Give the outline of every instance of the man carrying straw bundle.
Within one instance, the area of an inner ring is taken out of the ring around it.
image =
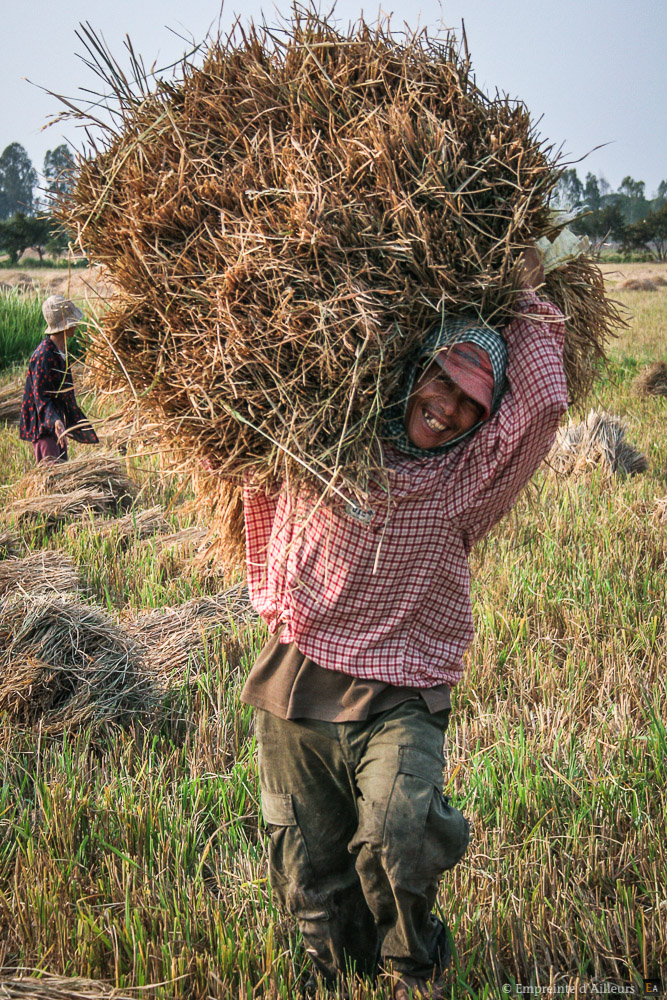
[[[20,439],[32,441],[37,464],[43,461],[67,461],[67,436],[83,443],[96,444],[99,440],[94,430],[77,404],[67,348],[67,340],[74,335],[83,313],[71,300],[59,295],[52,295],[43,302],[42,310],[47,326],[44,339],[32,355],[29,364],[19,422]]]
[[[471,548],[507,512],[550,448],[568,399],[563,364],[564,320],[558,309],[538,298],[532,289],[544,279],[537,252],[528,249],[523,256],[523,290],[517,304],[518,317],[500,334],[474,320],[445,319],[428,339],[407,381],[406,399],[389,414],[383,446],[391,498],[377,493],[373,510],[336,513],[284,488],[278,497],[246,489],[245,506],[248,576],[251,600],[274,634],[254,665],[241,698],[256,707],[262,810],[271,827],[270,880],[278,900],[296,917],[315,970],[332,988],[345,970],[374,975],[379,964],[391,977],[395,1000],[445,995],[438,981],[451,956],[446,926],[432,913],[442,873],[461,860],[469,840],[469,823],[442,793],[444,736],[451,711],[450,690],[462,677],[462,656],[473,635],[467,557]],[[315,995],[316,977],[311,975],[305,993]]]

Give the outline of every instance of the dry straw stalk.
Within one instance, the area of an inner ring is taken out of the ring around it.
[[[59,212],[92,260],[105,267],[116,293],[93,337],[91,360],[99,389],[126,393],[131,418],[161,426],[161,447],[191,467],[206,457],[230,485],[221,489],[215,476],[202,480],[202,489],[234,514],[236,541],[240,542],[237,494],[245,473],[266,487],[286,477],[293,487],[306,480],[331,501],[344,492],[365,500],[370,477],[383,475],[382,421],[387,405],[401,396],[406,366],[441,313],[467,311],[500,328],[514,316],[522,248],[537,237],[557,235],[547,205],[560,170],[522,104],[500,96],[490,99],[476,87],[467,56],[451,37],[393,33],[388,22],[371,27],[361,21],[343,34],[330,22],[298,8],[280,33],[253,26],[212,42],[201,66],[184,63],[180,80],[158,82],[151,94],[141,79],[133,92],[99,39],[87,33],[91,51],[115,98],[114,121],[101,144],[79,163],[76,190]],[[567,374],[572,400],[585,395],[619,313],[605,296],[601,273],[587,257],[550,274],[545,291],[568,315]]]

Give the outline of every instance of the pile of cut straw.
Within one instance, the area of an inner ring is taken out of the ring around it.
[[[73,561],[63,553],[49,550],[43,550],[20,559],[8,558],[0,561],[0,596],[11,590],[19,589],[32,593],[64,593],[68,591],[76,591],[80,585],[79,573]]]
[[[657,361],[645,367],[636,377],[633,382],[633,389],[636,394],[644,397],[667,396],[667,362],[663,361]]]
[[[93,512],[101,513],[122,511],[128,509],[136,498],[137,489],[117,457],[110,453],[96,452],[83,454],[70,462],[41,463],[15,484],[12,491],[12,499],[5,509],[4,516],[18,521],[43,516],[49,523],[82,517]]]
[[[39,977],[28,975],[4,976],[0,978],[0,1000],[133,1000],[132,997],[118,989],[100,982],[77,977],[63,977],[42,973]]]
[[[140,645],[102,609],[59,596],[40,596],[18,593],[0,599],[0,708],[16,720],[28,724],[41,723],[43,731],[56,734],[64,729],[112,720],[123,721],[134,714],[148,712],[153,706],[160,686],[156,675],[148,669]]]
[[[13,423],[18,423],[22,404],[24,387],[24,381],[22,380],[13,380],[8,382],[0,388],[0,422]]]
[[[576,424],[570,420],[567,426],[559,429],[554,447],[549,457],[549,465],[563,475],[576,475],[600,466],[610,474],[633,474],[644,472],[648,467],[648,459],[626,440],[626,424],[617,417],[600,410],[591,410],[585,421]]]
[[[143,510],[132,510],[120,517],[111,519],[97,519],[93,522],[93,526],[98,536],[115,540],[119,542],[126,541],[133,539],[140,540],[151,539],[171,531],[171,525],[164,515],[164,507],[157,505]],[[68,534],[73,534],[79,529],[79,525],[71,525],[68,529]]]
[[[153,669],[171,677],[182,676],[192,661],[192,656],[204,652],[209,638],[214,631],[222,631],[227,654],[239,652],[239,629],[257,619],[244,587],[236,586],[215,597],[196,598],[182,605],[141,613],[127,625],[130,631],[146,650],[147,659]]]

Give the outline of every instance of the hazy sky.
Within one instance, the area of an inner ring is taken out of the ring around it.
[[[588,171],[603,175],[615,189],[627,173],[645,182],[649,197],[667,175],[667,62],[664,51],[667,28],[666,0],[454,0],[441,4],[428,0],[400,0],[382,11],[393,14],[392,23],[459,29],[463,18],[477,83],[488,91],[502,90],[525,101],[535,119],[541,116],[540,132],[575,160],[604,143],[576,167],[582,179]],[[245,19],[264,11],[268,21],[275,21],[275,10],[287,11],[289,3],[228,2],[221,13],[217,0],[65,0],[59,4],[44,0],[3,0],[5,40],[0,68],[0,151],[13,140],[22,143],[39,171],[46,151],[67,139],[80,146],[84,135],[69,121],[41,131],[43,124],[61,108],[57,101],[22,79],[58,93],[76,95],[79,88],[95,88],[95,77],[76,55],[84,50],[74,33],[84,20],[103,33],[113,53],[123,62],[123,39],[127,33],[147,64],[167,65],[180,57],[187,45],[174,31],[201,42],[210,26],[228,28],[237,12]],[[363,8],[350,0],[340,0],[335,15],[344,23],[359,16]],[[379,7],[364,7],[366,18],[374,21]]]

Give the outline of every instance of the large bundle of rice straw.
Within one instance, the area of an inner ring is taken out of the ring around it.
[[[80,583],[79,574],[76,566],[72,559],[60,552],[48,550],[43,550],[22,558],[8,558],[0,561],[0,596],[11,590],[19,589],[33,593],[61,593],[78,590]]]
[[[474,84],[467,55],[452,37],[393,33],[387,21],[371,27],[361,21],[342,32],[310,11],[296,10],[280,32],[251,26],[212,42],[201,64],[184,63],[179,80],[157,82],[151,93],[141,75],[133,88],[99,39],[88,33],[89,52],[114,95],[114,115],[105,137],[79,165],[77,189],[59,213],[92,261],[104,266],[117,291],[96,332],[91,357],[99,387],[115,393],[124,388],[143,428],[158,427],[162,445],[192,463],[206,457],[233,484],[250,472],[258,485],[307,480],[333,504],[338,490],[364,501],[370,477],[383,475],[379,425],[387,405],[402,394],[405,366],[443,311],[469,311],[500,328],[514,316],[523,246],[538,238],[558,235],[547,203],[560,173],[551,149],[541,141],[524,105],[501,96],[487,97]],[[544,293],[568,314],[567,375],[572,400],[585,395],[618,316],[594,260],[582,256],[549,275]],[[217,501],[229,503],[230,494],[217,477],[202,478],[202,488]]]
[[[610,474],[634,474],[645,471],[648,467],[648,459],[626,440],[626,424],[618,418],[602,410],[591,410],[585,421],[576,424],[570,420],[567,426],[559,429],[554,447],[549,457],[550,466],[564,475],[574,475],[600,467]]]
[[[137,493],[136,485],[130,478],[118,457],[110,453],[100,452],[87,452],[68,462],[42,463],[22,477],[13,487],[10,495],[14,498],[5,506],[4,517],[19,520],[42,516],[48,521],[57,522],[68,519],[80,518],[93,512],[104,513],[126,510],[133,503]]]
[[[28,724],[40,723],[44,732],[57,733],[64,729],[112,720],[122,721],[135,714],[146,712],[154,705],[160,679],[148,668],[140,645],[102,609],[60,596],[40,596],[18,593],[0,599],[0,710],[16,720]]]

